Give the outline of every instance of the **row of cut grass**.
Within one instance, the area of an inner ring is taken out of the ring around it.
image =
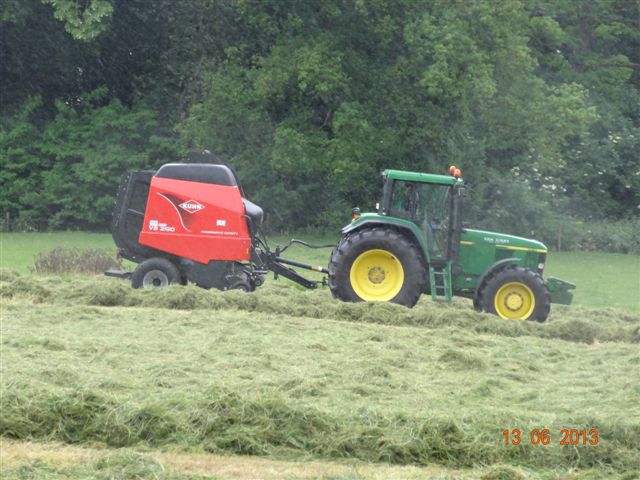
[[[590,252],[550,252],[544,276],[556,276],[576,283],[575,304],[596,307],[618,307],[640,312],[640,255],[631,255]],[[0,268],[8,268],[25,274],[33,269],[35,255],[51,250],[57,246],[85,249],[99,248],[115,253],[115,247],[110,235],[80,232],[60,232],[56,233],[0,233]],[[326,265],[331,249],[308,249],[295,244],[286,253],[286,257],[313,264]],[[301,235],[304,240],[318,244],[335,243],[338,239],[337,235],[307,235]],[[270,245],[284,245],[290,237],[282,235],[270,236]],[[305,271],[305,275],[315,278],[322,277]],[[127,268],[133,268],[134,264],[126,263]]]
[[[507,480],[540,479],[591,480],[605,476],[611,480],[628,480],[628,475],[601,468],[578,472],[566,472],[561,469],[534,470],[506,465],[483,466],[471,469],[452,469],[436,465],[425,466],[403,466],[365,463],[356,461],[330,462],[309,460],[299,461],[266,459],[261,457],[220,455],[174,451],[156,451],[129,449],[89,448],[49,442],[41,443],[14,441],[0,438],[2,449],[1,473],[4,480],[21,480],[36,478],[75,480],[95,479],[100,480],[130,479],[134,480],[257,480],[389,480],[422,480],[426,479],[459,480]]]
[[[481,333],[510,337],[530,336],[584,343],[614,341],[640,343],[640,328],[637,323],[638,314],[615,309],[596,309],[556,306],[546,323],[505,321],[495,316],[474,311],[469,300],[457,298],[451,303],[432,302],[424,296],[412,310],[391,303],[346,303],[335,301],[327,290],[313,291],[292,287],[282,282],[270,282],[249,295],[238,292],[224,292],[202,289],[195,286],[175,286],[160,290],[133,290],[128,283],[111,278],[82,276],[63,279],[54,276],[24,275],[0,269],[0,295],[6,299],[16,298],[60,306],[79,305],[167,308],[173,310],[204,310],[215,316],[218,312],[232,309],[251,313],[258,312],[277,315],[341,320],[353,322],[413,326],[435,329],[451,327]]]
[[[21,439],[33,438],[79,443],[100,441],[112,446],[182,447],[209,451],[280,456],[305,455],[404,464],[439,464],[454,468],[491,464],[516,464],[531,468],[611,468],[621,472],[640,469],[636,448],[640,439],[639,383],[638,315],[622,314],[612,322],[604,311],[585,311],[581,329],[571,335],[557,326],[575,324],[557,314],[546,324],[507,322],[471,311],[465,303],[437,307],[426,301],[414,309],[382,304],[357,305],[336,303],[329,297],[273,284],[254,294],[209,292],[193,287],[173,287],[160,291],[133,291],[117,280],[39,278],[3,275],[3,353],[0,434]],[[544,448],[527,444],[512,448],[502,445],[502,428],[552,428],[554,444]],[[599,428],[603,442],[597,446],[562,447],[558,444],[561,427]],[[598,333],[588,344],[576,335],[586,328]]]

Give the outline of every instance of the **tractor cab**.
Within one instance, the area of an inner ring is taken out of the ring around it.
[[[387,212],[393,217],[404,218],[416,224],[426,239],[431,261],[446,261],[449,257],[451,246],[449,240],[450,231],[456,226],[452,225],[453,195],[453,187],[447,184],[437,183],[426,183],[388,178],[386,187],[390,189]]]
[[[390,170],[386,170],[383,174],[384,179],[383,196],[380,213],[391,217],[405,219],[417,226],[426,242],[427,249],[429,254],[428,263],[433,264],[443,264],[451,260],[457,261],[458,244],[461,226],[461,200],[464,190],[463,181],[457,177]]]

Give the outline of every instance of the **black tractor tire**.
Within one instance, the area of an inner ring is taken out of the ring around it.
[[[401,265],[403,273],[400,290],[392,298],[384,300],[410,307],[414,306],[425,289],[427,281],[427,269],[421,252],[413,242],[409,240],[406,236],[391,228],[378,227],[367,229],[362,229],[343,237],[332,253],[329,264],[329,284],[332,295],[337,299],[348,302],[360,302],[369,300],[359,296],[351,282],[351,271],[357,259],[367,252],[376,251],[382,251],[389,256],[392,262],[398,261]],[[381,272],[382,279],[377,283],[384,282],[384,271]],[[380,279],[380,269],[377,273]],[[368,279],[372,278],[370,273]],[[377,268],[373,267],[370,271]]]
[[[156,288],[165,287],[172,284],[178,284],[182,283],[182,278],[178,269],[172,262],[164,258],[154,257],[146,260],[139,264],[132,273],[131,282],[133,288]]]
[[[511,319],[519,318],[525,320],[531,320],[543,322],[548,318],[551,303],[550,294],[541,276],[537,273],[527,268],[519,266],[510,266],[500,270],[486,280],[481,289],[476,303],[485,311],[504,318]],[[525,302],[532,302],[532,305]],[[499,305],[497,309],[495,304]]]

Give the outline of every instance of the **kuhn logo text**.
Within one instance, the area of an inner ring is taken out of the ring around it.
[[[189,213],[194,213],[202,210],[206,207],[205,206],[194,200],[189,200],[179,204],[179,207]]]

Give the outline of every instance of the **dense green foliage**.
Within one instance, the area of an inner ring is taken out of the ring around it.
[[[113,208],[114,190],[122,173],[128,169],[141,169],[158,163],[171,149],[166,139],[155,135],[158,125],[151,110],[139,106],[127,107],[115,98],[105,105],[95,106],[104,98],[105,90],[101,89],[79,99],[79,105],[73,108],[61,101],[56,102],[56,115],[40,133],[27,119],[37,108],[40,102],[32,97],[19,113],[11,127],[3,132],[2,139],[8,160],[2,169],[3,191],[3,207],[19,209],[22,222],[28,225],[57,228],[70,226],[88,228],[104,225]],[[24,161],[14,161],[17,157]]]
[[[640,198],[640,3],[636,0],[563,0],[450,2],[444,1],[254,1],[90,0],[30,0],[3,4],[0,69],[3,80],[0,143],[2,150],[0,207],[27,228],[106,228],[118,176],[126,169],[151,167],[183,157],[188,150],[209,149],[235,166],[251,198],[267,209],[269,228],[334,227],[346,222],[349,207],[358,204],[369,209],[379,193],[379,171],[385,167],[440,172],[453,162],[460,166],[472,189],[469,218],[479,226],[538,237],[556,244],[561,225],[575,225],[573,221],[620,220],[623,229],[636,228]],[[633,250],[606,237],[599,247],[620,251]]]

